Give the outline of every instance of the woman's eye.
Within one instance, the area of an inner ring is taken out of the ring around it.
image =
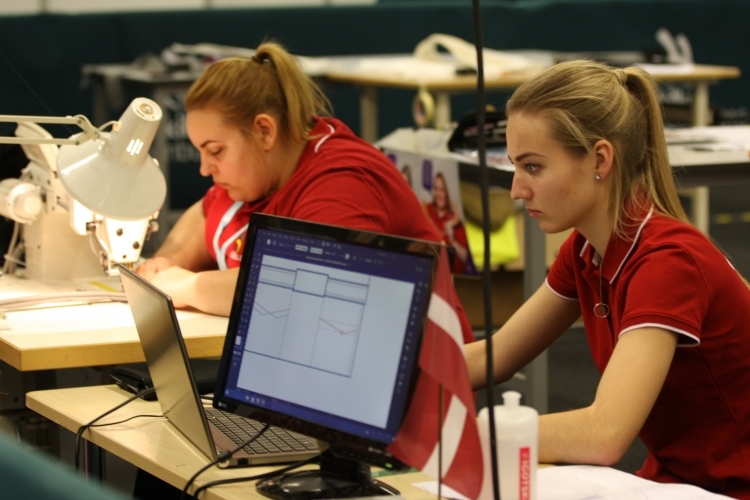
[[[209,154],[211,154],[213,156],[217,156],[224,150],[222,149],[216,149],[218,150],[210,151],[209,150]]]
[[[538,171],[540,167],[538,164],[528,163],[524,164],[524,168],[530,173],[534,173]]]

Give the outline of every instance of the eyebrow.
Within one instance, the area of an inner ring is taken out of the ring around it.
[[[545,156],[538,153],[532,152],[527,152],[519,155],[515,158],[515,161],[520,161],[527,157],[532,156],[539,156],[543,158]],[[510,154],[508,157],[511,162],[513,162],[513,158],[510,157]]]
[[[198,147],[202,148],[213,142],[218,142],[215,140],[210,139],[205,141]]]

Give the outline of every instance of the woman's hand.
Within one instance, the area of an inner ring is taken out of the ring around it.
[[[176,265],[174,261],[170,258],[157,256],[146,260],[135,269],[136,273],[148,281],[152,281],[155,275],[160,272]]]
[[[195,287],[198,273],[193,272],[174,265],[160,270],[154,274],[150,280],[155,286],[171,297],[173,304],[176,308],[183,308],[189,306],[194,306],[196,292]]]
[[[171,297],[173,304],[176,308],[182,308],[191,307],[210,314],[225,316],[230,314],[239,271],[239,268],[194,272],[176,265],[172,265],[156,272],[149,280],[155,286]]]
[[[146,261],[135,271],[140,275],[149,280],[157,273],[173,266],[177,266],[193,271],[202,271],[216,268],[216,263],[208,249],[205,238],[205,218],[202,211],[202,202],[199,200],[184,212],[172,228],[153,258]]]

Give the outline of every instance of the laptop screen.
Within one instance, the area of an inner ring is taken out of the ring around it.
[[[260,420],[265,420],[253,409],[269,415],[270,423],[289,427],[320,439],[350,441],[353,436],[387,446],[397,434],[409,397],[431,289],[433,268],[439,250],[436,244],[275,217],[254,215],[249,228],[219,376],[215,404],[221,408],[241,409]]]

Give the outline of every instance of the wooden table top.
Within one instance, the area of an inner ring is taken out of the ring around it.
[[[91,304],[51,304],[37,308],[15,311],[6,311],[4,319],[0,320],[0,359],[20,371],[28,371],[110,365],[145,361],[129,307],[126,303],[107,302]],[[177,315],[190,357],[217,357],[221,355],[229,318],[210,315],[198,312],[178,311]],[[59,288],[9,276],[3,276],[0,280],[0,299],[21,295],[29,295],[56,292]]]
[[[210,461],[188,441],[164,418],[137,418],[127,422],[107,427],[98,427],[85,432],[84,437],[93,443],[182,490],[188,478]],[[26,406],[74,433],[84,424],[125,400],[131,395],[113,385],[38,391],[27,393]],[[417,482],[429,481],[428,477],[420,473],[386,474],[377,478],[398,489],[402,496],[411,500],[434,499],[434,496],[412,485]],[[231,485],[216,486],[208,490],[208,495],[201,494],[201,499],[233,499],[264,498],[257,493],[252,482],[244,482]],[[137,415],[160,415],[161,411],[157,402],[138,399],[104,418],[100,423],[115,422]],[[215,480],[233,477],[244,477],[274,470],[279,466],[255,466],[246,468],[225,469],[211,468],[201,475],[196,482],[198,486]]]
[[[466,91],[474,89],[477,83],[476,75],[456,75],[448,77],[437,77],[421,75],[417,77],[402,74],[397,71],[390,73],[386,72],[357,70],[354,66],[352,69],[331,69],[326,74],[327,79],[335,82],[363,86],[402,88],[406,89],[423,88],[430,91]],[[658,65],[657,69],[651,72],[657,82],[688,82],[711,81],[740,78],[741,74],[739,67],[695,64],[690,68],[680,66]],[[508,89],[516,87],[528,80],[529,76],[504,76],[506,77],[485,78],[485,86],[489,89]]]

